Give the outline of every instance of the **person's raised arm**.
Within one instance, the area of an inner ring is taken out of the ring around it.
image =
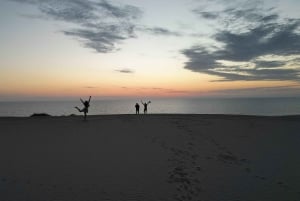
[[[80,97],[80,101],[84,104],[84,102]]]
[[[88,102],[90,102],[91,98],[91,96],[89,96],[89,98]]]

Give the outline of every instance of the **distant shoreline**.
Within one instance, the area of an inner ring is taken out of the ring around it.
[[[199,99],[195,100],[175,99],[165,100],[167,99],[162,99],[152,100],[151,104],[148,107],[148,114],[212,114],[247,115],[279,116],[290,115],[300,115],[300,99],[275,99]],[[37,102],[15,103],[0,103],[0,116],[7,116],[26,117],[36,113],[40,114],[45,113],[54,116],[82,115],[73,107],[82,107],[80,101],[64,101],[60,102]],[[92,100],[90,106],[88,115],[135,114],[135,107],[136,101],[129,100],[109,101],[102,101]],[[140,114],[143,114],[143,106],[140,104]]]
[[[270,118],[299,118],[300,120],[300,114],[294,115],[254,115],[234,114],[185,114],[157,113],[150,114],[152,113],[148,114],[138,114],[140,115],[132,114],[104,114],[92,115],[88,115],[88,119],[94,119],[98,117],[137,117],[135,118],[144,117],[150,117],[148,118],[157,117],[194,117],[219,118]],[[40,119],[47,118],[80,118],[83,116],[81,115],[74,114],[66,115],[52,115],[45,113],[41,113],[43,114],[33,114],[29,116],[0,116],[0,119],[11,118],[15,118],[19,119],[24,118],[42,118]]]

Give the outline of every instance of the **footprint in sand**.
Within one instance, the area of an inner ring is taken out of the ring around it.
[[[236,156],[234,155],[230,152],[225,152],[227,153],[222,153],[217,156],[219,160],[223,162],[224,163],[239,165],[241,165],[241,163],[246,163],[247,161],[247,159],[240,159]]]
[[[208,160],[210,160],[214,158],[210,156],[206,156],[205,159]]]
[[[285,184],[284,183],[280,181],[278,182],[277,183],[277,184],[281,185]]]
[[[225,153],[226,154],[222,153],[218,155],[218,158],[224,161],[238,162],[236,161],[238,161],[237,157],[236,157],[233,155]]]
[[[202,168],[198,166],[194,168],[198,171],[202,171]]]
[[[152,141],[151,139],[152,143],[156,143],[157,139],[157,137],[152,137]]]
[[[196,196],[198,195],[201,190],[200,189],[200,181],[197,179],[191,179],[195,177],[191,174],[190,170],[184,167],[178,167],[180,166],[173,168],[171,172],[169,172],[169,183],[174,183],[179,185],[176,188],[178,194],[174,195],[177,200],[191,200]]]
[[[165,141],[161,141],[161,143],[160,143],[162,148],[165,150],[168,150],[168,147]]]
[[[278,185],[283,188],[288,189],[289,189],[289,186],[283,182],[281,181],[280,181],[276,183],[278,184]]]
[[[249,168],[245,168],[245,169],[247,173],[251,173],[251,169]]]
[[[263,181],[267,179],[267,178],[262,176],[256,175],[252,177],[254,177],[255,178]]]

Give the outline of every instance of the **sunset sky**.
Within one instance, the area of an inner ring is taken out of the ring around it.
[[[17,100],[41,98],[57,99],[92,95],[99,98],[124,97],[270,97],[300,96],[300,0],[269,0],[265,1],[255,0],[151,0],[125,0],[121,1],[107,0],[0,0],[0,100]]]

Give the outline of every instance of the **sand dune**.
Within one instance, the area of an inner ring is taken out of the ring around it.
[[[157,201],[179,200],[226,201],[265,201],[300,200],[300,145],[300,117],[268,117],[213,115],[109,115],[105,116],[89,116],[85,123],[80,117],[0,118],[0,157],[1,161],[0,172],[0,200],[22,201],[27,200],[59,201],[130,200]]]

